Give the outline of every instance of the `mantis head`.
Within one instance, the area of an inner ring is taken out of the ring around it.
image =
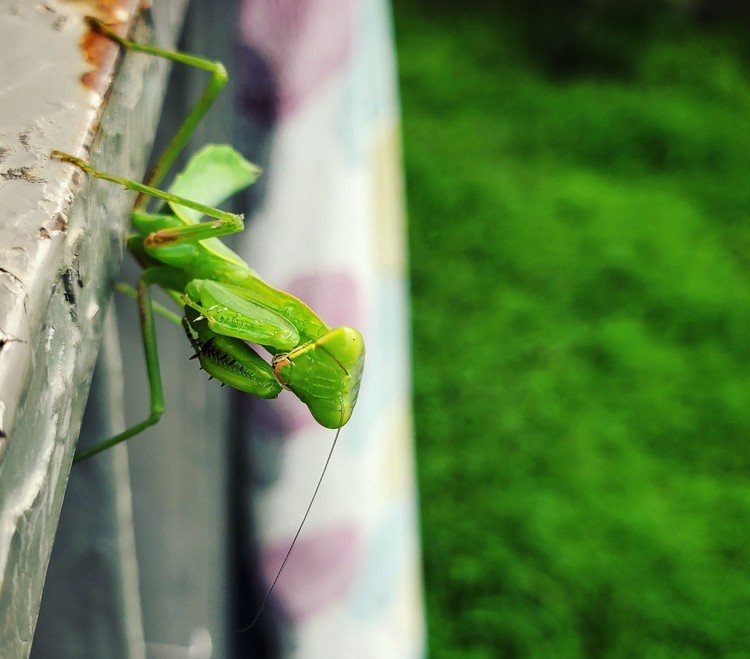
[[[364,340],[358,331],[347,326],[331,330],[317,339],[285,353],[277,355],[272,362],[275,375],[280,384],[290,390],[307,405],[316,421],[325,427],[334,429],[343,426],[350,418],[358,396],[365,356]]]

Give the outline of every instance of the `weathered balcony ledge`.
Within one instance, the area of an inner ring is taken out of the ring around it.
[[[106,39],[90,34],[82,18],[93,14],[127,32],[137,22],[137,30],[153,30],[155,43],[173,47],[184,7],[183,0],[156,3],[151,20],[139,20],[140,0],[91,0],[87,2],[0,0],[0,327],[0,657],[24,657],[30,651],[44,580],[71,462],[99,346],[112,279],[119,267],[132,196],[112,185],[90,180],[71,166],[49,159],[53,148],[87,157],[99,168],[135,178],[142,176],[158,121],[167,71],[167,65],[159,59],[128,55],[118,67],[119,49]]]

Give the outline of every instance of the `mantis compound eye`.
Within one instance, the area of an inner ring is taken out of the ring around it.
[[[348,421],[356,404],[364,363],[365,353],[364,340],[358,331],[348,326],[329,331],[319,338],[287,353],[278,355],[273,362],[274,374],[281,385],[290,390],[307,405],[316,421],[326,428],[339,428]]]

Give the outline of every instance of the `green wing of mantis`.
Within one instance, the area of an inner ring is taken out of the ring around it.
[[[260,168],[248,161],[229,145],[217,145],[211,144],[204,147],[193,156],[184,170],[176,176],[168,192],[181,197],[185,197],[208,206],[218,206],[234,194],[246,188],[256,181],[261,172]],[[187,224],[199,221],[202,215],[199,211],[184,207],[173,203],[168,203],[174,213]]]
[[[229,145],[216,145],[212,144],[204,147],[193,156],[184,170],[176,176],[169,192],[177,196],[188,198],[208,206],[217,206],[233,195],[247,188],[257,179],[261,172],[260,168],[251,163]],[[215,254],[232,262],[246,266],[245,262],[233,251],[216,238],[203,240],[203,245]],[[185,224],[197,223],[202,216],[201,212],[170,202],[168,204],[172,212]]]

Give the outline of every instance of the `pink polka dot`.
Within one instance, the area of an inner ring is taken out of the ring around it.
[[[304,429],[310,427],[317,426],[317,423],[310,412],[307,406],[289,391],[283,391],[277,400],[278,404],[278,410],[281,416],[281,425],[283,429],[283,435],[287,437]]]
[[[294,621],[302,620],[342,600],[348,593],[354,581],[362,552],[362,539],[359,531],[353,523],[345,523],[323,532],[307,534],[299,538],[277,584],[274,592],[281,604]],[[289,548],[292,538],[290,537],[284,541],[266,549],[262,557],[262,566],[267,584],[271,584]]]
[[[355,278],[347,272],[338,271],[311,274],[288,281],[286,290],[303,300],[310,307],[331,327],[347,326],[361,327],[361,295]]]

